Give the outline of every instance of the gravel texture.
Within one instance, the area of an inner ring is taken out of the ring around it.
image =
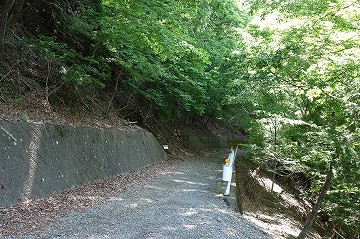
[[[159,177],[151,179],[126,190],[121,191],[104,201],[80,211],[73,212],[67,216],[60,217],[53,223],[45,228],[36,235],[27,235],[20,237],[3,237],[7,238],[86,238],[91,239],[98,238],[102,239],[115,238],[137,239],[148,238],[217,238],[271,238],[271,237],[228,207],[219,193],[219,184],[223,159],[220,154],[200,156],[193,160],[185,161],[160,173]]]

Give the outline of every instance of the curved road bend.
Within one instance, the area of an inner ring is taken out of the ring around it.
[[[207,238],[221,239],[229,238],[244,239],[271,238],[271,237],[228,207],[218,194],[220,190],[217,185],[221,179],[222,159],[227,156],[225,151],[224,157],[217,155],[203,155],[194,160],[183,162],[157,178],[145,182],[129,190],[120,193],[106,201],[82,211],[73,213],[68,216],[58,219],[54,226],[49,226],[38,236],[27,235],[21,238],[33,239],[37,238],[104,239],[148,239]]]

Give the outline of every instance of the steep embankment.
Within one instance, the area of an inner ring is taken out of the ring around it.
[[[236,6],[228,3],[222,8],[215,2],[204,2],[205,6],[183,2],[170,2],[159,6],[157,2],[140,1],[128,3],[124,2],[114,4],[110,1],[106,2],[88,0],[82,1],[74,0],[57,2],[39,0],[35,2],[15,1],[12,9],[5,8],[7,1],[0,2],[2,16],[9,13],[5,38],[0,40],[3,46],[0,56],[0,117],[11,121],[36,122],[88,126],[107,128],[124,128],[135,124],[152,132],[162,144],[172,144],[171,151],[186,147],[189,134],[211,136],[241,137],[240,133],[217,124],[215,120],[225,108],[223,101],[229,79],[220,77],[225,57],[236,46],[235,41],[227,41],[233,37],[231,29],[242,20]],[[194,20],[191,15],[204,19],[207,42],[204,46],[204,39],[191,30],[193,26],[188,20]],[[232,17],[232,21],[217,21],[216,27],[211,24],[216,19],[208,19],[207,12],[197,11],[205,8],[225,17]],[[177,24],[159,24],[158,16],[169,10],[164,19],[168,18],[169,23],[175,20]],[[189,15],[189,19],[182,17]],[[222,40],[228,44],[221,44]]]
[[[252,222],[260,228],[268,233],[274,238],[281,239],[296,238],[301,231],[307,215],[307,212],[311,210],[311,203],[300,197],[300,191],[294,186],[294,182],[288,178],[273,181],[275,176],[270,172],[268,172],[266,166],[257,164],[249,160],[244,151],[241,151],[236,162],[236,178],[238,205],[242,209],[244,218]],[[319,220],[310,233],[309,238],[320,238],[329,237],[333,234],[326,224]]]

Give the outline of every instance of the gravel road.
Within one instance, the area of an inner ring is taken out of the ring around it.
[[[195,160],[185,161],[165,172],[159,177],[145,182],[130,189],[119,193],[108,200],[81,211],[75,212],[65,217],[60,218],[52,225],[45,228],[39,235],[33,236],[29,235],[21,237],[30,239],[45,238],[74,238],[103,239],[116,238],[133,239],[154,238],[158,239],[195,238],[249,238],[254,239],[271,237],[228,207],[220,195],[217,194],[221,191],[218,186],[221,179],[222,156],[212,154],[200,156]]]

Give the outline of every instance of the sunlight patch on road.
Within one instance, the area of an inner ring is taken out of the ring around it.
[[[185,229],[190,230],[191,229],[195,229],[196,227],[196,225],[192,225],[187,224],[183,225],[185,227]]]
[[[190,208],[192,209],[190,209],[187,211],[183,213],[180,213],[181,216],[192,216],[198,214],[198,211],[194,209]]]
[[[185,183],[193,185],[199,185],[206,186],[210,184],[206,184],[198,182],[187,181],[183,180],[172,180],[175,182],[181,183]]]

